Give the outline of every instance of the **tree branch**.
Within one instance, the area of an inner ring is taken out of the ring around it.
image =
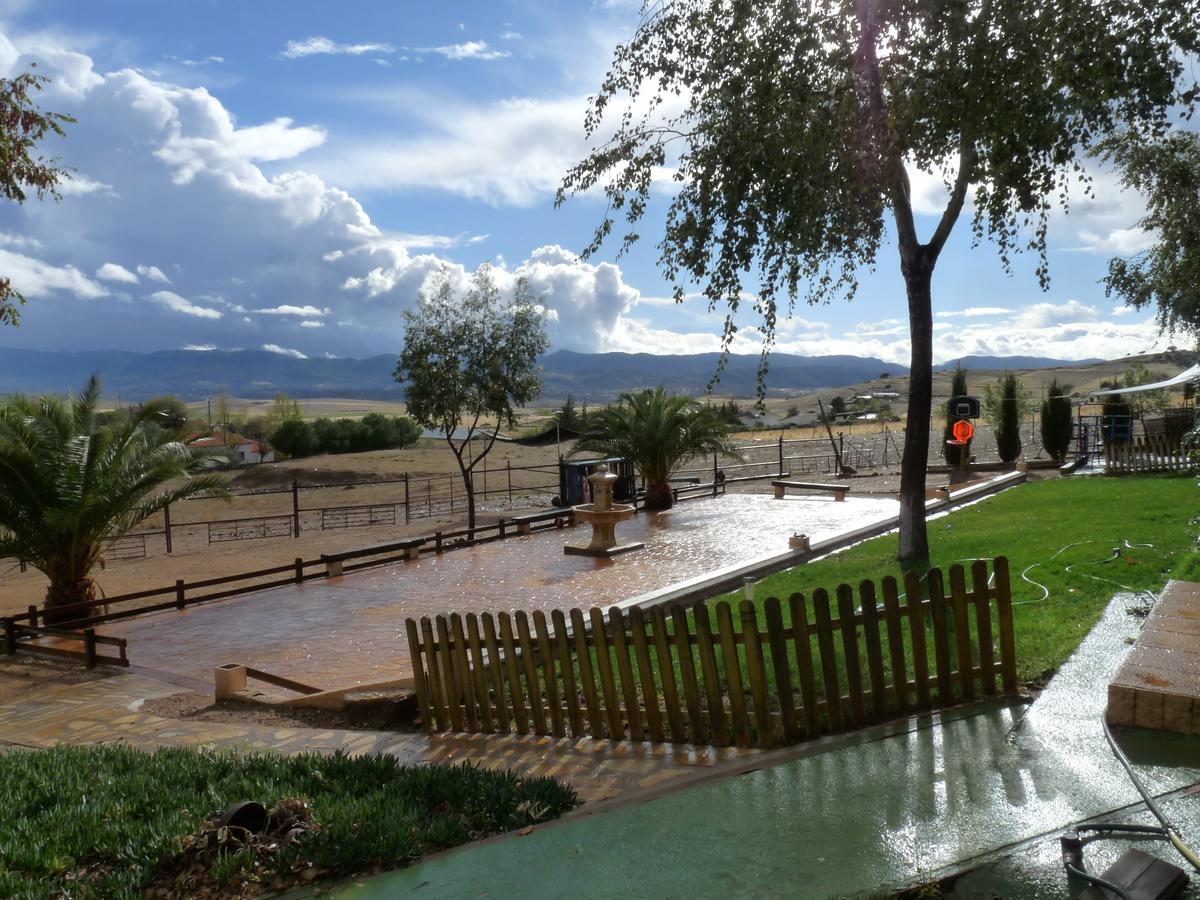
[[[935,260],[940,253],[958,219],[964,204],[967,190],[974,176],[974,171],[978,156],[976,149],[965,133],[961,139],[958,171],[948,204],[928,245],[931,256]]]

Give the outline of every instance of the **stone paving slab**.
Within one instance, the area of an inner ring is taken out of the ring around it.
[[[74,684],[55,684],[43,678],[35,691],[26,691],[4,703],[5,678],[0,675],[0,747],[44,748],[58,743],[89,744],[122,743],[148,751],[167,746],[200,746],[254,751],[389,754],[407,763],[470,763],[493,769],[509,769],[529,777],[550,776],[571,784],[585,803],[630,796],[709,775],[721,769],[743,767],[760,754],[754,750],[511,735],[446,735],[272,726],[167,718],[141,712],[144,701],[179,693],[180,687],[144,673],[122,673]]]
[[[1109,685],[1106,716],[1110,723],[1200,735],[1200,584],[1172,580],[1167,586],[1146,620],[1134,646]]]

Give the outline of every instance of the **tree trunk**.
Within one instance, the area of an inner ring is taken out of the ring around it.
[[[664,510],[673,507],[673,496],[671,487],[669,482],[652,481],[654,482],[647,482],[643,508],[647,510]]]
[[[909,563],[926,563],[930,557],[926,523],[925,494],[929,448],[932,389],[932,331],[931,286],[933,261],[928,259],[924,248],[919,248],[907,258],[902,258],[902,270],[905,280],[908,304],[911,345],[908,409],[901,473],[899,534],[899,561]]]
[[[88,575],[78,579],[71,576],[51,576],[46,592],[43,617],[45,624],[52,625],[87,617],[88,610],[74,610],[60,611],[61,607],[79,603],[96,603],[96,585]]]

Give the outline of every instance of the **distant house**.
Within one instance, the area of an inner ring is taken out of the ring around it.
[[[264,442],[250,439],[229,431],[215,431],[211,433],[194,433],[186,436],[185,441],[191,447],[201,449],[223,448],[227,450],[242,464],[254,464],[276,461],[275,450]]]

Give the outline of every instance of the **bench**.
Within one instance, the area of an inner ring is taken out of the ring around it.
[[[835,501],[844,501],[846,493],[850,490],[848,485],[777,480],[773,480],[770,484],[774,487],[774,499],[783,499],[788,489],[799,491],[803,493],[813,493],[828,492],[835,493]]]
[[[414,560],[419,558],[421,545],[427,541],[426,537],[419,536],[398,541],[387,542],[354,549],[319,555],[321,560],[326,565],[327,575],[331,577],[341,576],[343,570],[344,561],[360,557],[402,551],[406,559]]]
[[[573,510],[567,509],[557,509],[547,512],[526,514],[509,517],[503,521],[507,523],[515,524],[519,535],[527,535],[531,533],[531,526],[538,523],[552,521],[559,525],[560,520],[567,519],[573,526],[574,522]]]

